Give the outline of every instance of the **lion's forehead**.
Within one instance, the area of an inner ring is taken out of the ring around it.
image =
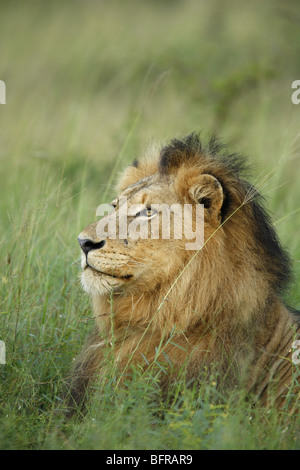
[[[132,185],[127,188],[120,194],[118,198],[120,202],[126,201],[128,205],[133,204],[153,204],[165,202],[177,202],[177,198],[172,184],[173,183],[170,179],[166,180],[153,176],[151,177],[145,178],[134,185]]]

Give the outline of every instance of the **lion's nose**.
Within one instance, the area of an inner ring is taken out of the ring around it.
[[[103,240],[99,242],[93,242],[92,240],[88,239],[82,239],[78,238],[78,241],[83,252],[87,255],[89,251],[97,249],[101,249],[105,244],[106,243],[105,240]]]

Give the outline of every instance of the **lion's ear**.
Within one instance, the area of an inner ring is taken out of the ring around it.
[[[191,186],[189,190],[189,194],[192,199],[199,204],[203,204],[205,209],[207,209],[210,213],[212,215],[219,217],[220,211],[223,203],[224,197],[223,190],[220,182],[213,176],[208,174],[205,174],[198,177],[197,182]]]

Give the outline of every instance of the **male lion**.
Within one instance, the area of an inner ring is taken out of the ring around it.
[[[119,183],[120,196],[113,203],[113,216],[120,217],[120,201],[127,197],[127,231],[124,237],[98,237],[97,222],[84,229],[78,238],[81,249],[83,274],[81,279],[84,289],[91,295],[97,327],[74,366],[70,382],[70,403],[76,407],[82,405],[86,389],[92,380],[99,380],[104,373],[106,352],[112,349],[116,371],[129,376],[133,366],[146,369],[155,363],[163,362],[160,383],[165,392],[183,370],[186,382],[198,384],[205,371],[217,371],[218,385],[222,394],[241,384],[254,400],[260,399],[261,404],[274,403],[281,407],[285,402],[289,391],[293,386],[293,392],[289,394],[293,410],[296,405],[297,368],[293,356],[293,343],[299,336],[299,320],[297,313],[284,305],[282,298],[291,277],[289,257],[281,246],[268,214],[263,207],[261,198],[256,189],[241,177],[245,168],[243,160],[235,154],[227,154],[223,145],[214,137],[205,145],[198,135],[194,133],[180,140],[174,139],[156,155],[138,162],[127,168]],[[130,237],[130,225],[141,218],[151,220],[155,218],[161,223],[162,215],[152,209],[151,205],[163,203],[169,205],[200,204],[204,205],[204,244],[198,250],[187,250],[185,233],[180,239],[173,236],[174,216],[170,216],[171,239]]]

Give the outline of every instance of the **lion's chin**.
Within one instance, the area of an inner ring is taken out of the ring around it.
[[[91,267],[87,266],[84,270],[81,275],[81,283],[85,292],[93,295],[97,294],[103,295],[108,293],[114,291],[120,290],[125,283],[127,278],[118,278],[113,276],[113,275],[96,270]]]

